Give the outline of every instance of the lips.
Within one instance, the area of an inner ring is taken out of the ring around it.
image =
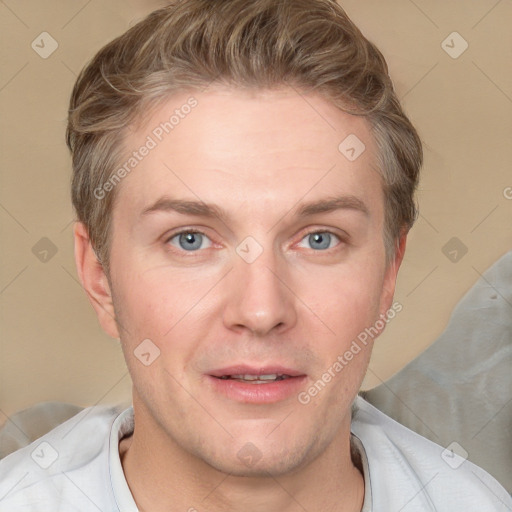
[[[256,384],[263,384],[287,379],[292,377],[286,374],[264,374],[260,375],[256,374],[245,374],[241,375],[224,375],[218,378],[226,380],[231,379],[246,382],[250,382]]]
[[[287,378],[303,376],[303,373],[294,369],[279,365],[267,365],[263,366],[251,365],[238,365],[227,367],[209,372],[210,376],[223,379],[228,379],[230,378],[239,380],[254,381],[260,380],[269,381],[282,380]]]
[[[264,404],[275,403],[289,398],[297,393],[303,385],[307,375],[298,370],[281,365],[236,365],[212,371],[207,374],[209,384],[216,395],[220,394],[231,400],[243,403]]]

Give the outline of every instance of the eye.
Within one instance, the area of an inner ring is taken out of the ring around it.
[[[168,239],[168,243],[174,246],[189,252],[193,252],[198,250],[207,248],[211,246],[211,240],[205,235],[199,232],[193,231],[183,231],[174,235]]]
[[[310,248],[321,251],[329,249],[337,245],[340,240],[338,236],[334,234],[327,231],[317,231],[319,232],[310,233],[303,238],[299,244],[300,247],[304,247],[304,243],[310,244],[308,248]]]

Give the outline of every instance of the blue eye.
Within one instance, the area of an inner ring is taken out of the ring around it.
[[[337,236],[329,232],[324,231],[318,232],[311,233],[307,235],[301,240],[301,244],[306,240],[310,248],[317,250],[324,250],[329,249],[335,246],[339,240]]]
[[[185,231],[178,233],[169,239],[169,241],[173,246],[178,247],[184,250],[189,252],[196,251],[199,249],[203,249],[211,246],[211,242],[206,235],[198,232],[190,231]],[[205,242],[206,246],[202,244]]]

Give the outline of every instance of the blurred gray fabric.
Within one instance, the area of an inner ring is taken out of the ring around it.
[[[71,404],[56,402],[41,402],[16,413],[9,418],[0,430],[0,459],[20,448],[26,446],[68,419],[80,412],[83,408]]]
[[[509,252],[488,269],[455,308],[447,327],[440,337],[424,352],[385,383],[360,395],[393,419],[440,445],[452,448],[460,455],[468,454],[468,458],[494,476],[512,494],[512,252]],[[0,458],[32,442],[84,408],[73,405],[55,402],[43,402],[14,414],[0,430]]]
[[[508,252],[488,269],[457,305],[444,332],[429,348],[386,382],[362,394],[364,398],[386,414],[405,426],[444,447],[456,441],[468,455],[468,459],[494,476],[512,494],[512,252]],[[454,452],[465,455],[455,444]]]

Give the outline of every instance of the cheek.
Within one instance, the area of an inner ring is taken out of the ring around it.
[[[166,396],[166,391],[175,390],[175,381],[183,381],[183,370],[186,361],[193,352],[192,333],[189,329],[189,339],[183,336],[183,327],[189,319],[186,312],[190,310],[194,294],[189,287],[180,287],[174,280],[166,279],[156,272],[142,272],[138,274],[133,272],[117,282],[116,291],[116,299],[114,303],[117,319],[123,326],[122,347],[126,363],[130,371],[131,377],[138,392],[146,395],[147,401],[161,395]]]
[[[122,276],[114,283],[116,317],[125,329],[123,339],[125,354],[130,355],[145,340],[150,339],[160,352],[159,360],[174,371],[181,373],[197,347],[196,346],[212,326],[208,324],[205,308],[210,312],[217,306],[211,303],[212,297],[208,292],[218,280],[218,273],[192,272],[188,269],[168,268],[164,267],[136,270],[136,265],[131,265],[132,271]]]
[[[297,289],[301,290],[300,296],[311,311],[323,323],[326,330],[330,331],[337,343],[341,340],[351,339],[375,321],[378,316],[382,278],[380,273],[363,266],[362,268],[348,267],[335,270],[331,269],[321,272],[317,272],[314,279],[307,277],[297,284]]]
[[[190,287],[182,286],[179,280],[165,278],[157,272],[141,272],[131,271],[113,283],[116,317],[124,332],[123,341],[134,348],[145,339],[149,339],[162,350],[164,340],[170,336],[174,327],[186,313],[195,296]]]
[[[315,348],[322,364],[314,370],[311,387],[305,391],[318,406],[328,410],[327,415],[336,424],[335,413],[347,406],[348,397],[353,397],[360,387],[370,360],[373,337],[369,333],[379,316],[379,302],[381,279],[378,272],[374,273],[352,267],[335,272],[329,272],[322,276],[318,275],[314,285],[309,284],[307,289],[303,288],[305,292],[304,301],[318,317],[310,320],[319,326],[314,332]],[[318,392],[318,398],[314,395]]]

